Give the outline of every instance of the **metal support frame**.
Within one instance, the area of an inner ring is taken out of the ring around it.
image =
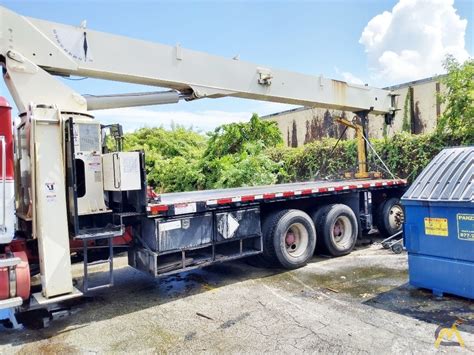
[[[373,228],[373,224],[372,203],[372,193],[369,191],[365,191],[363,192],[364,206],[364,211],[365,229],[370,230]]]
[[[367,160],[367,145],[365,139],[367,132],[367,119],[368,111],[364,111],[356,113],[357,117],[359,117],[361,121],[361,124],[357,123],[355,119],[351,122],[344,118],[340,117],[336,118],[336,122],[340,123],[347,127],[353,128],[355,130],[357,143],[358,161],[358,171],[355,175],[356,178],[368,178],[369,176]]]
[[[359,172],[359,176],[356,175],[357,178],[365,178],[369,177],[368,170],[367,155],[368,149],[366,141],[368,137],[368,115],[370,111],[366,110],[364,111],[354,112],[359,118],[361,122],[361,131],[357,137],[359,149]],[[362,142],[359,141],[362,140]]]

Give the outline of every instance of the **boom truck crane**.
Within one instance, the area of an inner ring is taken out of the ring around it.
[[[242,61],[224,58],[175,46],[168,46],[90,30],[84,26],[71,26],[23,16],[0,6],[0,58],[4,79],[19,112],[19,124],[12,125],[11,109],[5,99],[0,100],[1,187],[0,192],[0,310],[15,323],[14,312],[53,305],[96,289],[113,286],[113,246],[119,236],[127,235],[129,265],[155,277],[163,276],[224,261],[262,254],[265,259],[287,269],[304,266],[313,254],[316,245],[329,255],[338,256],[350,253],[361,234],[376,225],[380,231],[392,234],[400,230],[404,214],[398,201],[406,187],[406,181],[399,179],[367,179],[366,161],[359,161],[359,179],[336,181],[313,181],[277,185],[163,194],[153,200],[148,196],[143,152],[108,151],[103,141],[107,128],[95,120],[91,110],[170,103],[207,98],[235,97],[341,110],[354,113],[365,125],[368,113],[383,115],[388,122],[395,114],[395,97],[390,91],[265,67]],[[55,76],[79,76],[169,88],[160,92],[96,96],[80,95]],[[109,281],[104,285],[90,285],[88,254],[91,246],[108,247]],[[71,250],[79,245],[84,257],[84,276],[81,289],[74,287],[71,266]],[[40,291],[32,294],[31,277],[40,273]],[[117,139],[121,140],[120,129],[114,126],[112,130]]]

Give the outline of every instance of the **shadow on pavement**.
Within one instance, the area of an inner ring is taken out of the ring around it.
[[[239,261],[227,262],[166,277],[155,279],[139,271],[127,266],[114,271],[115,284],[113,288],[102,290],[84,297],[63,303],[62,308],[55,314],[64,316],[50,322],[48,326],[44,327],[44,318],[49,319],[50,314],[42,310],[28,312],[18,316],[24,326],[24,330],[14,330],[0,327],[0,344],[10,344],[16,346],[48,338],[86,326],[90,323],[109,319],[132,313],[179,299],[213,290],[231,284],[251,279],[259,279],[287,272],[284,270],[275,268],[271,269],[258,267],[255,262],[246,259]],[[99,284],[106,282],[107,272],[92,274],[90,281]],[[314,257],[311,263],[325,259]]]
[[[398,287],[394,288],[389,291],[380,293],[376,296],[362,303],[375,308],[376,308],[399,314],[444,327],[451,327],[455,320],[459,320],[463,321],[462,330],[469,333],[474,334],[474,302],[467,299],[450,295],[446,295],[440,298],[434,296],[431,291],[427,290],[415,288],[406,283]]]

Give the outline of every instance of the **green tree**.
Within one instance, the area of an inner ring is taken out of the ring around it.
[[[468,59],[461,65],[453,56],[448,56],[444,62],[444,66],[448,73],[443,82],[446,86],[446,92],[440,95],[440,102],[446,105],[445,111],[440,118],[438,124],[438,132],[452,135],[455,137],[461,137],[464,144],[474,144],[474,59]]]
[[[280,167],[280,163],[274,161],[267,155],[262,152],[261,142],[247,142],[244,146],[239,154],[228,154],[222,157],[217,158],[206,165],[206,169],[212,167],[213,173],[207,176],[207,186],[214,188],[222,188],[273,184],[277,182],[278,171]]]
[[[148,128],[142,128],[134,132],[125,135],[124,144],[124,150],[144,150],[145,154],[148,184],[161,192],[182,191],[194,190],[197,189],[202,178],[199,167],[199,161],[206,146],[206,138],[202,135],[192,130],[177,126],[170,130],[166,130],[162,127]]]
[[[233,123],[220,126],[213,132],[209,134],[209,141],[205,152],[204,157],[208,159],[212,159],[224,156],[228,154],[234,154],[242,152],[246,143],[251,142],[260,142],[261,150],[283,144],[280,132],[276,122],[260,119],[255,112],[249,122],[237,123]]]
[[[274,161],[265,153],[266,149],[282,145],[282,138],[276,122],[259,119],[258,114],[253,114],[249,122],[228,124],[218,127],[214,132],[210,133],[207,147],[202,157],[200,166],[203,177],[203,187],[208,188],[219,188],[268,184],[276,182],[280,164]]]

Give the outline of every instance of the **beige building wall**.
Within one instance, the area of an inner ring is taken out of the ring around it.
[[[286,145],[295,147],[303,145],[307,143],[327,137],[338,137],[345,131],[343,126],[334,122],[334,118],[340,116],[348,118],[344,112],[333,110],[327,110],[316,108],[297,108],[297,109],[286,111],[273,115],[262,117],[266,119],[271,119],[276,121],[282,134],[283,139]],[[354,137],[354,131],[347,129],[343,136],[344,139],[350,139]]]
[[[434,77],[387,88],[399,95],[396,100],[398,110],[392,125],[387,126],[383,116],[369,115],[368,132],[370,138],[378,138],[389,137],[404,130],[416,134],[432,132],[436,127],[438,119],[445,107],[439,103],[437,94],[445,89],[444,85],[440,83],[440,77]],[[261,117],[276,121],[282,134],[283,139],[286,145],[296,147],[326,137],[340,138],[341,134],[343,139],[353,139],[354,131],[349,128],[344,132],[344,127],[334,121],[334,117],[344,117],[350,120],[354,117],[354,113],[314,108],[307,108],[304,107]]]

